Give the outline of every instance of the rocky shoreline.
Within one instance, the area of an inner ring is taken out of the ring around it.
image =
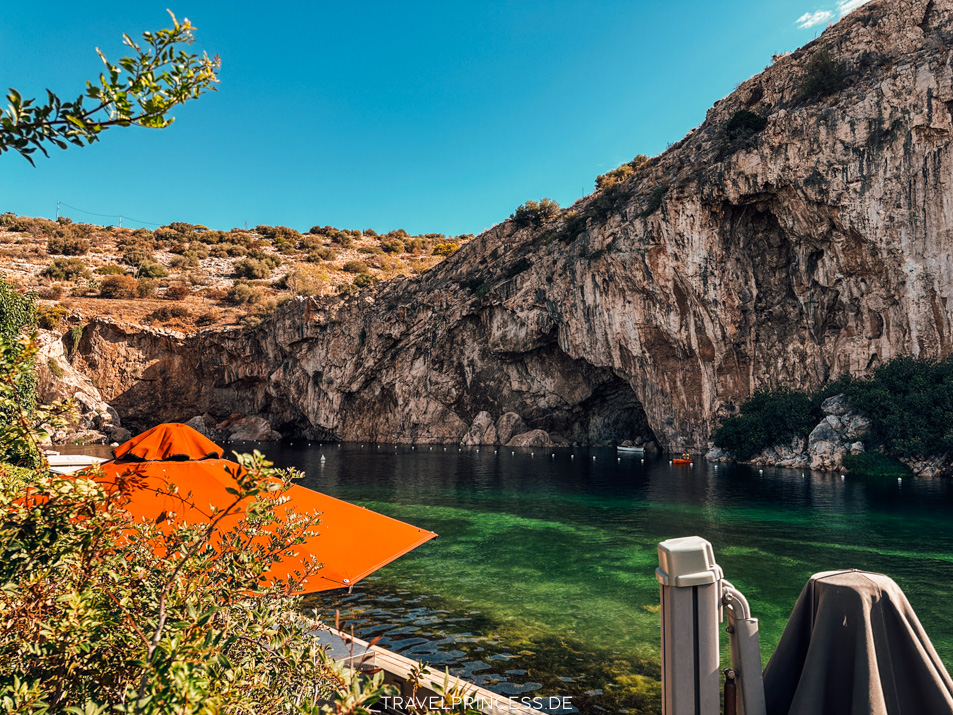
[[[824,417],[806,438],[797,436],[785,443],[781,443],[765,449],[744,463],[756,466],[770,466],[832,472],[847,472],[842,462],[847,454],[858,454],[867,451],[866,439],[871,425],[870,419],[849,406],[846,395],[840,394],[826,399],[821,406]],[[953,457],[946,455],[923,460],[901,459],[916,476],[953,476]],[[707,460],[725,462],[736,461],[731,454],[715,446],[705,455]]]

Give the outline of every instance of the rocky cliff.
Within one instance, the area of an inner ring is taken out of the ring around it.
[[[676,450],[706,447],[713,426],[758,385],[812,388],[845,371],[861,373],[896,355],[948,355],[953,337],[953,150],[953,0],[874,0],[824,32],[819,39],[778,61],[711,108],[700,127],[619,184],[582,200],[552,220],[522,227],[510,219],[488,231],[421,278],[390,281],[351,298],[301,299],[284,307],[255,329],[200,333],[192,337],[143,330],[101,320],[88,324],[72,360],[128,424],[138,427],[208,413],[218,420],[235,413],[264,416],[278,431],[345,440],[499,442],[501,432],[544,430],[552,439],[591,443],[643,436]],[[846,70],[837,92],[805,97],[804,78],[813,57],[824,50]],[[743,109],[768,119],[764,128],[740,138],[728,130]]]

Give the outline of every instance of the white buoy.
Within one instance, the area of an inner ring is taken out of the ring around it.
[[[617,462],[621,463],[621,458],[619,458],[621,457],[617,458]]]
[[[641,459],[641,463],[644,463],[645,460],[643,459],[645,458]]]
[[[596,460],[596,456],[594,456],[592,458],[594,462]]]
[[[479,449],[478,447],[476,450],[476,451],[478,454],[480,450]]]
[[[511,456],[514,455],[515,455],[515,451],[511,451]]]
[[[534,452],[531,452],[531,457],[534,457]]]
[[[432,447],[431,448],[430,446],[429,451],[432,451]]]
[[[759,474],[763,474],[763,469],[759,469]]]
[[[325,462],[326,460],[325,456],[323,454],[320,458],[321,463],[322,462]]]
[[[496,450],[494,450],[494,454],[497,454],[498,451]]]
[[[551,458],[554,458],[555,457],[555,453],[551,453]]]
[[[897,481],[898,485],[902,485],[902,478],[898,478]]]
[[[844,481],[845,479],[845,475],[841,474],[840,477],[841,477],[841,481]]]
[[[574,460],[574,455],[570,455],[572,461],[573,458]]]

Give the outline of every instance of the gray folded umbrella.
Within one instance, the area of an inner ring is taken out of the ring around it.
[[[777,648],[764,671],[764,685],[768,715],[928,715],[953,713],[953,682],[903,592],[893,580],[881,574],[851,570],[818,573],[811,577],[800,595]]]

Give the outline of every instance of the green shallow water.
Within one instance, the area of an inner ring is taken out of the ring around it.
[[[439,536],[361,582],[352,594],[330,592],[313,601],[328,612],[339,609],[360,635],[384,637],[380,643],[508,694],[573,695],[573,706],[582,711],[658,712],[659,625],[656,544],[663,539],[696,534],[710,540],[725,574],[747,597],[760,624],[763,660],[773,652],[798,594],[812,572],[856,567],[888,574],[902,586],[946,665],[953,665],[953,610],[946,605],[953,581],[953,484],[937,479],[866,480],[819,473],[698,463],[694,467],[674,466],[665,459],[618,458],[611,449],[501,451],[364,445],[308,445],[302,442],[266,448],[277,464],[305,470],[304,485],[438,532]]]

